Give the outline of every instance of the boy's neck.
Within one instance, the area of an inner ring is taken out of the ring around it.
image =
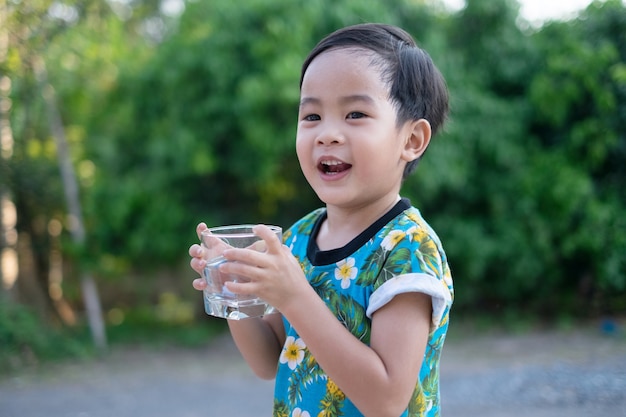
[[[396,195],[389,198],[378,200],[376,203],[361,207],[355,207],[347,209],[334,206],[327,206],[327,217],[320,229],[316,242],[320,250],[330,250],[343,247],[364,231],[376,221],[395,206],[400,200],[400,196]]]

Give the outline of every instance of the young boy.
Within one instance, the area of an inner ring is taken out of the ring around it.
[[[304,61],[301,77],[301,96],[296,146],[299,163],[307,180],[325,206],[300,219],[284,235],[284,246],[266,226],[257,225],[254,232],[265,240],[268,251],[260,253],[244,249],[229,249],[223,254],[230,262],[221,265],[222,272],[246,275],[252,282],[227,285],[231,292],[258,295],[281,313],[237,321],[228,320],[229,328],[239,350],[254,372],[262,378],[275,378],[274,416],[304,417],[319,416],[440,416],[439,383],[439,360],[448,325],[448,317],[453,297],[452,281],[445,254],[437,236],[409,201],[400,197],[400,186],[427,148],[431,138],[441,127],[449,110],[446,84],[426,52],[417,47],[411,36],[399,28],[378,24],[362,24],[341,29],[324,38]],[[200,273],[204,265],[199,244],[189,248],[192,268]],[[194,280],[195,289],[204,289],[203,279]],[[196,230],[200,234],[207,227],[202,222]]]

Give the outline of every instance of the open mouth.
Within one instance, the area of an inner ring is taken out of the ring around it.
[[[345,171],[351,168],[353,165],[336,160],[322,160],[318,165],[318,169],[325,174],[331,175],[340,173]]]

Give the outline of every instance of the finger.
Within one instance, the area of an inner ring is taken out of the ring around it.
[[[257,286],[252,282],[245,283],[228,281],[224,283],[229,292],[236,294],[255,294]]]
[[[201,237],[202,232],[208,228],[206,224],[203,222],[202,222],[198,224],[196,228],[196,232],[199,240]]]
[[[198,258],[192,258],[190,262],[190,265],[193,270],[200,274],[202,274],[203,270],[206,265],[206,261],[202,259]]]
[[[201,278],[196,278],[192,283],[193,288],[200,291],[205,289],[207,285],[206,281],[205,280]]]
[[[260,224],[253,227],[253,232],[262,239],[266,242],[268,252],[269,251],[278,251],[282,243],[276,234],[274,230],[267,226],[262,224]]]
[[[192,245],[191,245],[188,252],[191,257],[196,258],[201,258],[203,254],[203,250],[200,244],[194,244]]]

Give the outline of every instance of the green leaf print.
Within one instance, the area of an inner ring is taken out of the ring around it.
[[[428,375],[424,378],[422,382],[423,394],[423,403],[424,405],[433,403],[437,402],[437,396],[439,380],[439,373],[437,369],[433,368]],[[439,415],[438,413],[435,415]],[[419,416],[420,414],[416,414]]]
[[[438,359],[442,351],[442,347],[445,337],[441,335],[428,343],[424,357],[424,363],[438,363]]]
[[[322,411],[318,415],[318,417],[334,417],[343,416],[342,410],[345,398],[345,394],[341,391],[331,379],[327,379],[326,392],[320,403],[319,407]]]
[[[310,278],[310,284],[316,292],[321,299],[325,300],[329,300],[329,299],[335,291],[334,290],[333,283],[328,278],[328,274],[329,273],[325,272]]]
[[[436,244],[432,239],[433,238],[429,236],[425,239],[423,239],[420,243],[419,250],[425,255],[429,257],[436,258],[440,257],[439,256],[439,252],[438,248]]]
[[[313,228],[314,224],[318,219],[321,214],[326,210],[322,208],[319,208],[308,215],[300,221],[297,230],[297,234],[302,235],[309,234],[310,230]]]
[[[357,279],[357,284],[362,285],[373,285],[375,289],[394,277],[404,273],[411,268],[411,252],[406,248],[401,248],[392,251],[390,256],[385,259],[383,264],[383,255],[388,253],[382,249],[376,252],[381,252],[381,256],[371,257],[367,262],[381,262],[381,265],[372,266],[369,264],[363,269],[367,271],[361,275],[365,277]]]
[[[293,230],[291,229],[289,229],[284,231],[282,236],[283,240],[283,243],[287,241],[293,234]]]
[[[289,414],[289,409],[287,405],[282,401],[281,401],[274,399],[274,401],[273,412],[272,417],[290,417]]]
[[[319,217],[321,213],[323,213],[325,209],[321,208],[310,213],[299,221],[295,226],[295,228],[291,228],[283,232],[283,242],[288,241],[294,234],[299,235],[304,235],[308,234]]]
[[[357,285],[365,287],[369,286],[374,285],[378,276],[378,272],[383,264],[387,253],[382,247],[380,247],[371,253],[366,259],[360,271],[359,270],[359,275],[356,281]]]
[[[411,269],[411,253],[409,249],[405,248],[399,248],[391,253],[384,266],[384,272],[393,276],[401,275]],[[389,278],[385,277],[385,281]]]
[[[420,234],[419,247],[416,254],[420,262],[420,267],[423,271],[428,273],[430,271],[437,276],[441,268],[440,254],[437,245],[432,239],[432,237],[426,234]]]
[[[334,298],[331,308],[336,316],[353,335],[365,343],[369,344],[371,326],[370,321],[366,316],[366,311],[358,302],[347,296],[341,295]]]
[[[423,391],[419,383],[414,391],[408,407],[408,413],[409,417],[419,417],[424,415],[426,411],[426,399]]]
[[[302,362],[298,366],[289,379],[288,398],[290,404],[294,406],[302,399],[303,395],[302,390],[304,389],[314,381],[320,378],[326,378],[326,376],[313,357],[307,349],[305,349],[305,355]]]
[[[415,223],[415,219],[409,216],[405,215],[398,217],[395,224],[390,224],[387,229],[400,228],[404,229],[404,227],[408,224]]]
[[[370,335],[370,321],[366,316],[365,308],[360,304],[350,297],[339,293],[335,290],[333,284],[328,278],[328,273],[325,272],[312,278],[310,283],[316,292],[326,303],[329,308],[337,318],[353,335],[365,343],[369,343]]]

